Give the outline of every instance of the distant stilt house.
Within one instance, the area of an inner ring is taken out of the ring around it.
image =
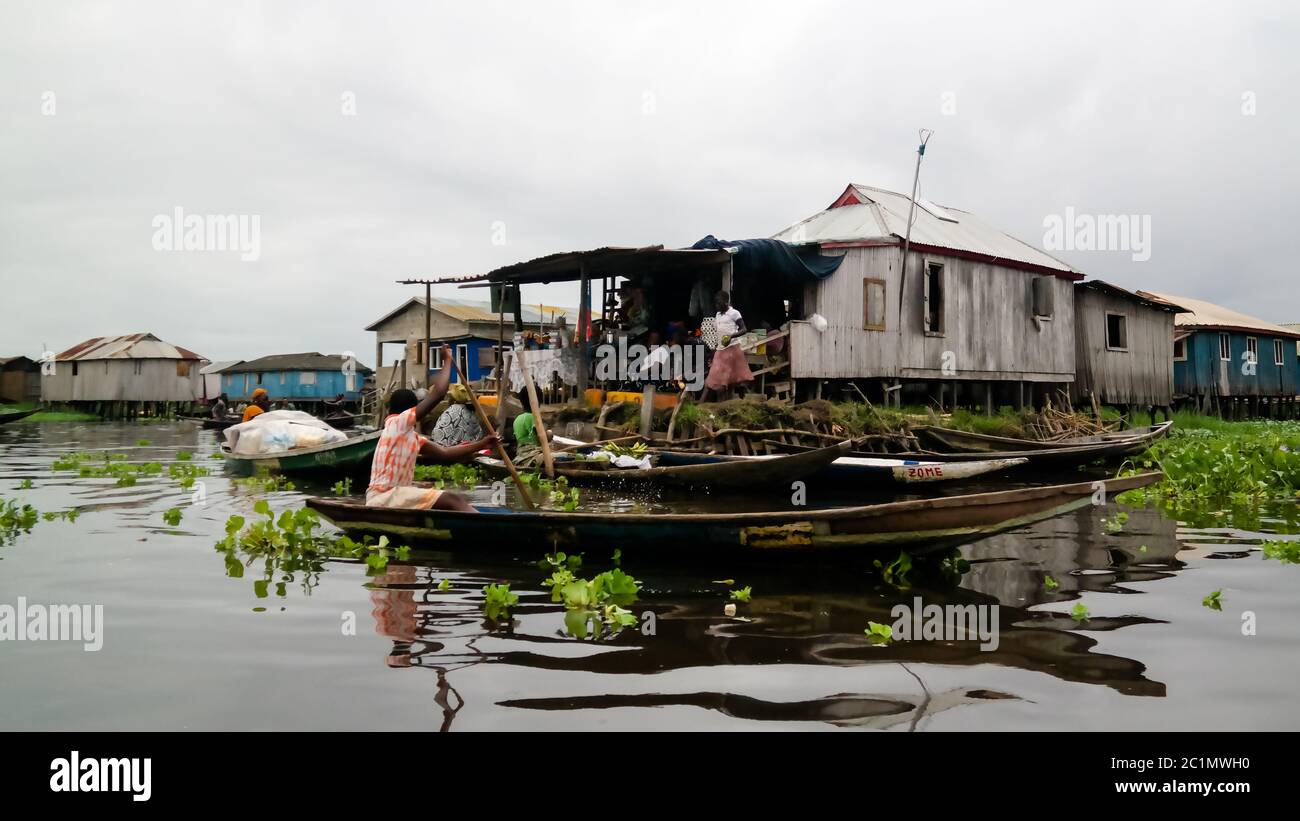
[[[1163,300],[1134,293],[1099,280],[1093,280],[1075,285],[1076,377],[1072,394],[1077,408],[1088,404],[1168,409],[1173,405],[1175,316],[1187,309]]]
[[[203,367],[200,371],[203,378],[203,399],[207,402],[213,401],[222,393],[221,380],[221,371],[238,364],[243,360],[228,360],[226,361],[213,362]]]
[[[172,406],[184,406],[199,400],[204,394],[200,369],[207,360],[193,351],[162,341],[149,332],[122,336],[92,338],[55,356],[53,373],[43,372],[41,376],[41,397],[45,403],[67,403],[92,406],[93,410],[109,416],[134,415],[141,412],[166,413]]]
[[[824,380],[866,380],[869,387],[897,402],[905,390],[911,400],[980,405],[1035,403],[1073,382],[1075,373],[1074,282],[1084,277],[1076,269],[1029,244],[1001,232],[969,212],[917,200],[904,277],[902,260],[910,203],[909,195],[851,184],[825,210],[778,233],[775,237],[795,245],[816,244],[822,253],[845,256],[835,274],[804,287],[790,332],[790,375],[799,383],[820,385]]]
[[[264,388],[272,402],[282,400],[311,407],[342,394],[348,402],[358,401],[366,377],[374,371],[355,360],[343,356],[310,353],[272,355],[231,365],[221,371],[221,390],[234,402],[249,400],[256,389]]]
[[[427,382],[428,371],[442,369],[441,348],[444,344],[451,347],[461,373],[470,381],[477,381],[490,373],[495,365],[496,348],[503,333],[506,349],[511,347],[517,325],[513,311],[495,312],[488,301],[434,298],[427,311],[424,297],[410,299],[365,328],[376,335],[376,383],[381,389],[391,383],[411,387],[423,386]],[[576,326],[578,309],[541,305],[522,305],[518,324],[523,330],[545,335],[555,329],[557,321],[564,320],[570,330]],[[399,351],[387,353],[385,346],[400,346]]]
[[[1295,416],[1297,395],[1300,390],[1300,330],[1270,323],[1202,300],[1138,291],[1139,295],[1183,306],[1189,312],[1176,315],[1173,357],[1175,398],[1182,405],[1231,417],[1281,414]]]
[[[39,401],[41,392],[40,387],[40,363],[25,356],[0,357],[0,403],[26,403]]]

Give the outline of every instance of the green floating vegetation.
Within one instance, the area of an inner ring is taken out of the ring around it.
[[[1203,598],[1202,605],[1210,609],[1217,611],[1222,611],[1222,599],[1221,601],[1222,590],[1215,590]]]
[[[1292,421],[1230,422],[1202,417],[1176,415],[1176,427],[1124,472],[1131,473],[1160,468],[1165,474],[1163,481],[1149,487],[1121,494],[1118,500],[1126,504],[1160,503],[1177,514],[1225,507],[1247,508],[1269,499],[1295,499],[1300,488],[1300,424]],[[1177,427],[1180,417],[1188,424],[1187,428]]]
[[[1087,621],[1090,617],[1089,609],[1081,602],[1077,602],[1070,612],[1071,618],[1080,623]]]
[[[1265,558],[1278,560],[1288,564],[1300,564],[1300,540],[1270,540],[1262,543],[1261,548]]]
[[[484,597],[484,614],[491,621],[503,621],[509,618],[510,610],[519,602],[519,596],[511,592],[509,584],[489,584],[483,587]]]
[[[729,599],[736,602],[747,603],[751,601],[752,595],[752,586],[747,586],[743,588],[734,589],[729,592]]]
[[[0,500],[0,546],[12,544],[19,535],[30,533],[31,529],[41,520],[48,521],[62,520],[74,523],[81,513],[76,507],[65,511],[49,511],[42,513],[33,506],[13,499]]]
[[[332,484],[332,491],[335,496],[347,496],[351,495],[351,491],[352,483],[350,478],[345,478]]]
[[[488,479],[484,471],[476,465],[457,463],[447,465],[417,465],[415,472],[415,480],[432,482],[436,488],[442,489],[448,486],[466,488],[471,488],[488,483]]]
[[[539,491],[548,498],[552,506],[567,511],[573,511],[579,506],[580,496],[577,488],[570,487],[567,478],[562,476],[554,480],[545,479],[539,473],[531,472],[520,473],[520,480],[531,489]]]
[[[359,543],[346,536],[326,536],[317,532],[321,526],[318,514],[308,508],[286,509],[277,516],[265,499],[254,504],[254,511],[260,518],[250,522],[240,515],[229,516],[225,526],[226,536],[214,546],[224,557],[227,575],[232,578],[244,578],[245,567],[261,561],[262,577],[254,581],[254,593],[259,599],[269,596],[272,582],[277,596],[286,597],[288,583],[300,581],[304,594],[308,596],[317,585],[326,560],[330,558],[351,558],[365,560],[368,576],[383,573],[391,559],[405,560],[409,558],[410,547],[392,547],[385,536],[375,544],[368,536]]]
[[[14,424],[20,424],[40,422],[72,422],[97,421],[101,418],[95,414],[81,411],[49,408],[27,417]],[[0,405],[0,413],[5,413],[35,409],[38,403],[29,402],[17,404]]]
[[[173,507],[164,512],[162,515],[164,522],[173,527],[178,526],[182,518],[182,511],[178,508]]]
[[[891,625],[883,624],[872,621],[868,621],[868,628],[864,631],[872,645],[883,646],[889,644],[892,639],[893,629]]]
[[[35,486],[33,480],[29,478],[26,478],[21,481],[19,485],[19,489],[31,489]]]
[[[545,556],[537,565],[552,572],[542,583],[551,589],[552,602],[563,602],[565,607],[565,631],[577,639],[590,639],[612,638],[628,627],[636,625],[638,619],[625,607],[636,601],[642,583],[617,567],[603,572],[589,579],[580,578],[575,572],[582,567],[582,556],[556,552]]]

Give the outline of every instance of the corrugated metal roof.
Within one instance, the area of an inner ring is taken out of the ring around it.
[[[56,360],[61,361],[75,360],[80,361],[110,359],[158,359],[203,360],[202,356],[185,348],[162,341],[151,333],[134,334],[110,337],[97,337],[89,339],[57,355]]]
[[[220,372],[243,361],[244,360],[226,360],[228,361],[213,362],[199,370],[201,374],[212,374]]]
[[[1176,327],[1189,330],[1206,329],[1256,332],[1288,338],[1300,339],[1300,330],[1289,328],[1252,317],[1206,301],[1186,297],[1139,291],[1139,295],[1155,298],[1184,306],[1188,312],[1176,316],[1175,321]]]
[[[1093,280],[1077,283],[1076,287],[1103,291],[1112,295],[1128,299],[1147,306],[1176,313],[1188,312],[1188,309],[1158,297],[1153,294],[1145,294],[1141,292],[1132,292],[1101,280]]]
[[[777,233],[774,237],[794,244],[811,243],[849,243],[875,240],[896,243],[905,236],[910,200],[909,195],[851,183],[829,208]],[[1081,273],[1068,264],[1025,242],[1000,231],[969,212],[946,206],[940,207],[918,197],[911,234],[912,244],[973,254],[993,260],[1008,260],[1050,271],[1081,277]]]
[[[227,368],[224,372],[233,373],[279,371],[320,371],[341,370],[346,359],[341,355],[325,355],[318,352],[308,352],[292,354],[269,355],[257,359],[241,362]],[[356,368],[358,373],[372,373],[370,368],[357,361]]]
[[[492,311],[490,301],[447,298],[436,297],[432,301],[433,310],[458,320],[468,322],[498,322],[498,314]],[[521,308],[522,321],[526,324],[551,323],[556,318],[564,316],[569,324],[576,324],[578,308],[531,304],[523,304]],[[394,310],[367,326],[365,330],[372,331],[412,305],[423,307],[426,303],[424,297],[412,297]],[[504,314],[507,322],[513,323],[515,317],[511,311]],[[599,312],[593,309],[593,318],[599,318]]]

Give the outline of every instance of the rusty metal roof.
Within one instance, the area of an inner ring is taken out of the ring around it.
[[[91,338],[57,355],[56,361],[80,361],[110,359],[153,359],[206,360],[204,357],[188,349],[162,341],[151,333],[140,333],[128,335]]]
[[[1300,339],[1300,329],[1289,328],[1252,317],[1206,301],[1192,298],[1139,291],[1139,295],[1162,300],[1184,306],[1188,312],[1178,315],[1175,319],[1176,328],[1190,330],[1221,330],[1238,331],[1296,339]]]
[[[828,208],[777,233],[774,238],[795,244],[817,243],[825,245],[874,241],[898,244],[907,235],[907,221],[911,199],[908,195],[864,185],[851,184]],[[911,245],[956,251],[992,261],[1005,260],[1013,263],[1012,267],[1030,266],[1034,269],[1063,274],[1072,279],[1082,278],[1082,274],[1067,263],[1028,243],[1004,233],[967,211],[936,205],[918,197],[911,232]]]

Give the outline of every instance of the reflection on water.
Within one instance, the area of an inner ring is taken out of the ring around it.
[[[1293,500],[1248,511],[1205,511],[1178,521],[1158,509],[1131,510],[1122,528],[1108,527],[1119,507],[1091,508],[963,546],[966,573],[917,572],[906,590],[886,584],[867,560],[739,558],[670,565],[624,550],[621,566],[645,585],[632,609],[640,625],[598,642],[572,638],[536,564],[547,546],[511,541],[414,554],[375,573],[359,561],[214,549],[231,514],[252,518],[259,499],[278,511],[299,506],[305,495],[331,493],[327,482],[277,491],[231,480],[214,458],[216,436],[184,423],[8,426],[0,429],[0,495],[47,511],[80,510],[77,521],[40,521],[0,550],[0,601],[97,602],[108,613],[105,649],[94,655],[47,643],[0,642],[0,727],[406,728],[447,729],[625,727],[629,728],[852,727],[879,729],[1297,727],[1290,686],[1299,672],[1300,606],[1292,592],[1300,568],[1261,558],[1257,541],[1299,531]],[[864,632],[869,622],[892,623],[895,604],[929,603],[995,607],[999,632],[996,650],[982,651],[978,640],[871,642]],[[132,486],[50,469],[60,453],[121,449],[130,461],[171,463],[182,449],[209,468],[201,504],[164,471]],[[686,499],[584,492],[584,502],[612,510],[757,509],[784,503],[780,497],[697,495]],[[521,599],[507,624],[484,620],[482,587],[506,582]],[[815,505],[860,504],[880,495],[826,488],[809,497]],[[581,573],[587,577],[611,567],[612,543],[603,555],[588,551]],[[726,578],[754,594],[728,618]],[[1222,589],[1223,612],[1206,609],[1200,599]],[[1257,618],[1258,635],[1241,635],[1244,610]],[[1070,616],[1080,602],[1089,610],[1085,621]],[[174,526],[162,517],[172,507],[182,513]]]

